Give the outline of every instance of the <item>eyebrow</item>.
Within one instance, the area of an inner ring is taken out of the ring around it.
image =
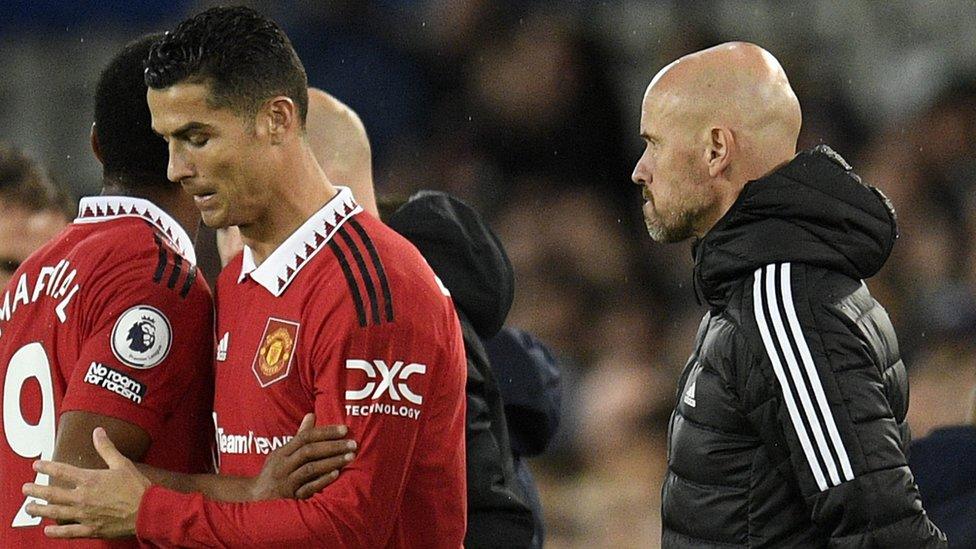
[[[172,137],[178,139],[184,139],[191,133],[203,130],[209,130],[213,128],[210,125],[198,122],[191,122],[182,126],[170,134]]]

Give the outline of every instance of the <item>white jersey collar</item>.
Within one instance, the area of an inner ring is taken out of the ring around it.
[[[238,278],[239,284],[249,277],[279,298],[305,264],[327,244],[345,222],[363,210],[356,202],[350,189],[346,187],[336,187],[338,192],[329,202],[313,215],[268,256],[260,266],[256,266],[252,250],[246,244],[243,249],[241,271]]]
[[[153,225],[168,241],[171,246],[184,258],[193,265],[197,263],[193,242],[182,226],[163,210],[150,201],[140,198],[121,196],[93,196],[80,199],[78,216],[73,222],[78,223],[94,223],[112,220],[125,217],[136,217],[144,219]]]

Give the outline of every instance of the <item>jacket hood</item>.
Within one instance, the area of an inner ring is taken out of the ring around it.
[[[842,157],[824,144],[812,150],[800,153],[791,162],[762,178],[748,182],[731,208],[693,248],[696,285],[710,306],[723,306],[731,290],[741,278],[770,263],[797,262],[837,271],[856,279],[868,278],[878,272],[889,256],[897,234],[895,213],[890,202],[879,189],[864,184]]]
[[[423,191],[416,194],[387,220],[388,225],[416,246],[436,274],[451,293],[456,305],[469,320],[480,337],[489,339],[500,330],[511,308],[514,296],[514,272],[509,259],[500,241],[476,211],[461,201],[445,193],[430,191]]]

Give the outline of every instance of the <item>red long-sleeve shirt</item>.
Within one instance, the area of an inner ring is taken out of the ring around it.
[[[144,495],[136,529],[142,541],[165,546],[216,546],[461,547],[465,529],[464,393],[465,359],[458,322],[450,299],[418,252],[408,242],[360,209],[345,188],[302,226],[256,269],[248,248],[222,272],[217,291],[216,411],[221,474],[257,475],[268,453],[288,440],[305,414],[314,410],[319,424],[345,423],[359,446],[356,458],[329,487],[306,501],[284,500],[234,504],[209,501],[199,494],[181,494],[155,486]]]
[[[20,267],[5,289],[0,288],[0,379],[3,383],[3,420],[0,426],[0,547],[68,547],[72,548],[137,547],[135,540],[53,540],[44,536],[43,526],[50,522],[26,515],[25,506],[35,498],[25,498],[20,489],[25,482],[48,484],[48,477],[31,470],[34,459],[53,459],[58,421],[63,412],[78,411],[112,417],[141,427],[152,440],[143,462],[158,467],[186,473],[204,473],[212,468],[211,369],[213,314],[211,291],[202,277],[198,276],[191,239],[175,220],[150,201],[129,197],[98,196],[81,199],[79,217],[56,238],[34,254]]]

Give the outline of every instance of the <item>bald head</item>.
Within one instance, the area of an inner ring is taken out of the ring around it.
[[[748,181],[762,177],[794,157],[801,123],[799,103],[779,62],[767,51],[753,44],[733,41],[682,57],[658,72],[649,84],[642,103],[640,132],[647,145],[633,172],[633,181],[644,187],[644,213],[648,229],[654,240],[672,242],[706,234],[729,208]]]
[[[378,215],[373,184],[371,160],[371,149],[364,125],[354,111],[331,95],[319,89],[308,88],[309,103],[306,127],[308,142],[316,158],[330,180],[337,184],[350,187],[354,196],[363,207],[374,215]]]
[[[791,158],[795,153],[801,122],[800,106],[781,65],[772,54],[757,45],[744,42],[730,42],[687,55],[666,66],[652,80],[645,95],[644,107],[661,116],[671,116],[693,134],[706,132],[715,127],[725,127],[732,131],[740,155],[741,171],[746,180],[758,177]]]

